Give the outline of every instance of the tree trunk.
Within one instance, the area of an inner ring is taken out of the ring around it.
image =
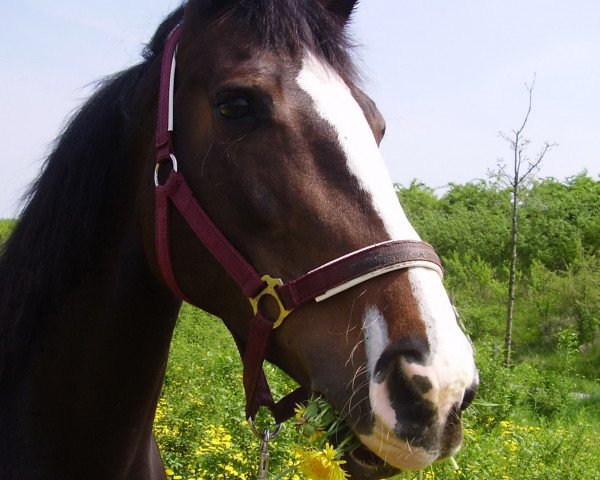
[[[509,285],[505,340],[505,349],[504,362],[506,367],[510,366],[512,342],[512,328],[514,311],[515,297],[516,275],[517,247],[517,232],[518,234],[517,223],[518,193],[518,183],[513,184],[513,202],[512,211],[511,234],[511,254],[509,276]]]

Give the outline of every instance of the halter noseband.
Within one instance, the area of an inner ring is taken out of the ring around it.
[[[268,275],[260,276],[222,233],[198,203],[184,178],[177,170],[177,163],[172,143],[173,121],[173,101],[175,66],[175,55],[182,28],[181,22],[170,34],[165,46],[161,72],[156,139],[156,165],[155,182],[156,214],[155,237],[158,262],[163,279],[172,292],[181,299],[191,303],[181,289],[175,277],[169,245],[169,200],[173,203],[198,238],[238,285],[243,293],[249,300],[254,314],[246,344],[234,335],[243,363],[243,380],[246,398],[246,417],[252,420],[261,406],[267,406],[278,423],[292,417],[294,405],[306,399],[309,393],[300,388],[276,403],[273,399],[262,367],[272,333],[294,309],[311,300],[322,301],[358,284],[391,271],[413,267],[426,267],[442,274],[441,263],[433,248],[425,242],[408,240],[382,242],[342,256],[286,283]],[[262,297],[271,296],[280,308],[277,318],[267,318],[258,307]],[[169,159],[173,166],[165,183],[161,185],[158,179],[158,170],[161,164]]]

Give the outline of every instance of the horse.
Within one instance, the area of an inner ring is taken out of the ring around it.
[[[441,279],[440,262],[430,246],[422,242],[402,211],[378,148],[385,132],[385,121],[372,100],[361,89],[347,28],[357,0],[189,0],[163,21],[146,47],[141,63],[105,79],[65,128],[28,195],[28,201],[0,259],[0,477],[8,479],[165,479],[165,471],[151,430],[165,372],[170,342],[182,299],[222,319],[237,340],[244,359],[247,416],[251,421],[259,407],[268,406],[280,420],[289,416],[290,399],[275,406],[260,367],[265,357],[297,381],[301,392],[293,400],[315,392],[329,399],[362,444],[345,458],[348,473],[355,479],[382,479],[404,469],[418,469],[454,454],[462,443],[461,413],[473,399],[478,382],[471,344],[459,325]]]

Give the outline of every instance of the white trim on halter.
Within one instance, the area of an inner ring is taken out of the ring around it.
[[[168,120],[168,131],[173,132],[173,103],[174,91],[175,75],[176,63],[177,45],[175,51],[172,58],[172,62],[170,74],[169,91],[169,97]]]
[[[353,279],[347,282],[337,286],[327,291],[314,299],[318,302],[325,300],[354,286],[373,278],[377,277],[386,273],[402,269],[417,267],[421,267],[430,269],[436,271],[441,278],[443,278],[443,272],[439,266],[431,262],[418,260],[416,261],[410,261],[402,262],[392,265],[387,266]]]

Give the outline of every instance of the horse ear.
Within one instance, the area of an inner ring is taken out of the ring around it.
[[[349,19],[355,7],[359,0],[320,0],[323,7],[328,11],[339,17],[346,23]]]

